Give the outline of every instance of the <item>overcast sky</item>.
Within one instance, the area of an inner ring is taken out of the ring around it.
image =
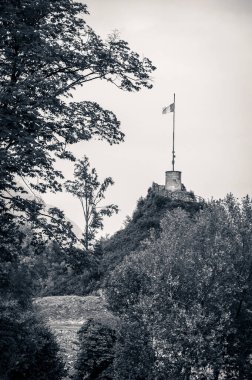
[[[126,135],[125,142],[117,146],[112,147],[105,143],[93,141],[78,144],[72,149],[80,159],[86,153],[101,178],[111,175],[116,184],[107,192],[106,203],[117,203],[121,212],[106,221],[104,232],[110,234],[121,228],[126,215],[131,215],[140,196],[145,196],[153,181],[164,185],[166,170],[171,170],[172,114],[162,115],[162,108],[172,102],[174,91],[176,95],[176,157],[175,170],[182,170],[182,181],[188,190],[193,190],[196,194],[205,198],[222,198],[231,191],[237,197],[252,195],[252,172],[251,168],[252,144],[252,0],[88,0],[87,3],[90,15],[86,17],[87,23],[104,38],[115,29],[119,31],[121,38],[127,41],[132,50],[151,59],[157,69],[153,74],[153,90],[143,90],[138,93],[128,93],[121,91],[114,86],[101,81],[90,83],[75,91],[75,100],[94,100],[107,109],[113,111],[121,122],[121,128]],[[67,216],[81,227],[83,222],[80,206],[70,195],[58,194],[57,196],[47,195],[44,200],[65,210]],[[72,167],[66,162],[62,167],[67,177],[71,177]]]

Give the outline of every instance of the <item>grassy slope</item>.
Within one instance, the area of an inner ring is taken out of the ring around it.
[[[101,321],[105,324],[115,320],[115,318],[111,313],[107,311],[104,300],[99,296],[59,296],[41,297],[34,300],[34,304],[39,313],[51,328],[57,339],[62,351],[68,371],[68,375],[67,379],[70,379],[73,372],[73,368],[78,349],[78,340],[77,333],[83,323],[90,319],[93,319]]]

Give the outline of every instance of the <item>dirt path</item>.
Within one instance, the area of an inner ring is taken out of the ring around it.
[[[71,324],[60,321],[58,322],[54,322],[49,324],[61,348],[61,352],[64,360],[66,364],[66,367],[68,374],[67,380],[71,378],[74,372],[74,364],[77,358],[78,348],[78,339],[77,332],[81,327],[83,323],[74,323],[74,320]]]

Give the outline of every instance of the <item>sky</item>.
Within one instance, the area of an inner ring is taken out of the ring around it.
[[[139,198],[146,195],[148,189],[154,182],[165,185],[165,171],[172,169],[172,113],[162,115],[162,108],[173,102],[173,93],[176,93],[176,120],[175,143],[176,156],[175,169],[182,172],[182,181],[186,188],[207,200],[223,198],[228,193],[232,193],[239,198],[252,193],[252,172],[251,168],[252,150],[252,0],[87,0],[89,14],[86,18],[87,23],[103,38],[115,30],[119,31],[120,37],[128,42],[131,49],[139,53],[141,57],[148,57],[157,68],[152,75],[153,89],[144,89],[137,93],[127,93],[103,81],[91,82],[75,90],[74,100],[92,100],[115,113],[121,122],[121,129],[125,134],[125,142],[112,147],[107,143],[93,140],[76,144],[72,149],[78,158],[88,155],[92,167],[95,167],[101,179],[111,176],[116,183],[107,191],[105,204],[113,203],[119,205],[120,213],[105,220],[103,235],[112,234],[121,228],[127,215],[131,216]],[[64,210],[67,217],[83,229],[83,218],[80,205],[71,195],[63,193],[55,195],[49,194],[44,197],[45,201]],[[65,162],[59,165],[67,178],[71,179],[73,170],[72,163]]]

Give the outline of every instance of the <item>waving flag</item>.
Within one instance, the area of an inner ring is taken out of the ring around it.
[[[174,112],[175,108],[175,103],[174,103],[170,104],[170,105],[163,108],[162,113],[163,114],[169,113],[170,112]]]

